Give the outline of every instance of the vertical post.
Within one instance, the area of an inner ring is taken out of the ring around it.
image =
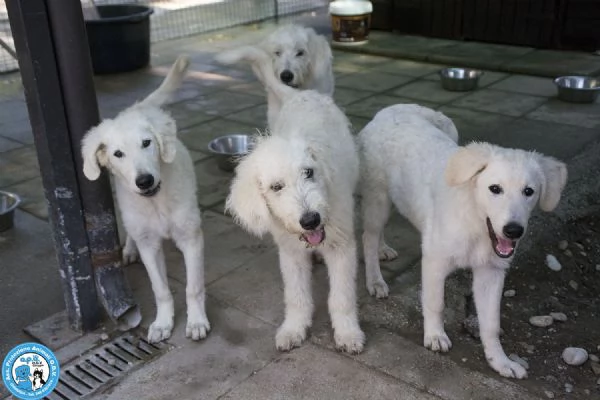
[[[7,0],[6,3],[18,58],[31,123],[36,147],[44,189],[49,208],[49,217],[52,228],[69,322],[72,328],[79,331],[93,330],[98,324],[101,317],[101,309],[98,302],[83,215],[82,203],[79,194],[78,182],[63,101],[64,94],[60,86],[60,77],[57,68],[53,42],[44,0]]]
[[[50,207],[50,212],[69,317],[72,327],[79,330],[92,330],[101,319],[97,299],[99,293],[104,308],[112,319],[131,327],[139,323],[140,315],[120,265],[119,244],[113,201],[108,177],[104,174],[95,182],[88,181],[83,175],[80,148],[81,139],[88,130],[99,122],[99,118],[83,16],[80,0],[6,0],[17,51],[46,194]],[[89,320],[76,310],[83,304],[95,310]]]

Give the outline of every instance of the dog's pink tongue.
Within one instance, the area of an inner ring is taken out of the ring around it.
[[[311,231],[303,235],[308,243],[312,245],[317,245],[323,241],[324,230],[320,230],[316,231]]]
[[[497,244],[496,248],[499,253],[504,255],[508,255],[512,253],[514,249],[513,241],[512,240],[499,237],[497,237]]]

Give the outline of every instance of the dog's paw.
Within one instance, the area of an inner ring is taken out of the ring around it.
[[[396,259],[398,256],[398,252],[386,244],[385,243],[378,249],[379,259],[381,261],[390,261]]]
[[[139,254],[137,248],[134,244],[132,245],[128,242],[127,242],[123,249],[122,254],[122,263],[123,265],[127,265],[132,264],[138,261],[139,261]]]
[[[452,345],[451,341],[445,332],[441,331],[442,332],[438,332],[430,334],[425,334],[424,339],[424,346],[429,349],[436,352],[447,352],[451,349]]]
[[[186,337],[196,341],[200,340],[205,338],[210,330],[211,329],[209,321],[206,319],[196,321],[188,318],[188,321],[186,327]]]
[[[520,364],[509,359],[509,358],[505,356],[497,359],[492,358],[488,358],[488,362],[491,367],[502,376],[509,378],[523,379],[527,377],[527,372],[525,368]]]
[[[389,293],[388,284],[387,286],[386,282],[382,279],[377,281],[367,283],[367,288],[369,292],[370,295],[375,297],[379,299],[388,297]]]
[[[364,346],[365,342],[365,333],[359,328],[338,332],[337,330],[334,335],[335,344],[338,351],[346,352],[352,354],[357,354],[363,351]]]
[[[173,324],[172,322],[168,323],[165,323],[156,319],[150,326],[148,330],[148,334],[147,338],[148,342],[153,343],[157,343],[168,339],[171,335]]]
[[[286,327],[282,325],[278,331],[276,335],[276,348],[280,351],[289,351],[294,348],[299,347],[306,338],[306,328],[294,328]]]

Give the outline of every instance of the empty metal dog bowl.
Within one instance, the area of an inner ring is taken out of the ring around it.
[[[559,99],[567,102],[578,103],[593,103],[596,99],[600,91],[600,79],[581,76],[563,76],[555,79],[554,81],[557,86]]]
[[[14,223],[14,210],[17,208],[21,201],[20,197],[18,195],[8,192],[0,191],[0,232],[5,231],[13,227]]]
[[[220,169],[229,172],[234,170],[238,160],[242,156],[248,153],[252,148],[253,144],[251,138],[251,136],[243,134],[232,134],[220,137],[219,137],[211,141],[208,146],[208,150],[217,156],[217,163]]]
[[[465,68],[446,68],[439,71],[439,73],[441,80],[442,86],[445,90],[452,91],[469,91],[477,88],[479,79],[483,72],[478,70]]]

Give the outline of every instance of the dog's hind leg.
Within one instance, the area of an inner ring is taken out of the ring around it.
[[[279,351],[288,351],[295,347],[299,347],[306,337],[306,332],[312,323],[313,304],[311,286],[311,272],[312,268],[310,251],[300,250],[293,250],[280,247],[279,252],[280,265],[284,286],[285,308],[285,318],[276,335],[276,346]]]
[[[473,289],[480,329],[480,337],[483,345],[486,358],[490,366],[501,375],[505,377],[521,379],[527,377],[527,371],[519,364],[509,359],[506,355],[499,340],[500,330],[500,323],[501,301],[505,275],[505,271],[497,268],[492,268],[482,267],[473,269]]]
[[[136,243],[131,237],[132,236],[127,235],[125,244],[122,251],[122,261],[123,265],[128,265],[134,263],[139,260],[139,254]]]
[[[173,326],[174,310],[174,305],[173,298],[168,286],[166,267],[164,253],[162,247],[162,239],[158,237],[146,237],[136,242],[138,247],[143,264],[144,263],[150,279],[155,298],[157,311],[155,320],[150,326],[148,330],[148,341],[152,343],[163,341],[170,337]]]
[[[448,260],[429,256],[425,250],[422,260],[422,308],[424,319],[424,346],[434,351],[446,352],[452,347],[452,343],[445,332],[443,318],[445,280],[449,271]]]
[[[364,187],[362,199],[363,244],[366,279],[366,285],[370,295],[380,298],[384,298],[388,296],[389,291],[388,287],[381,274],[379,261],[381,258],[381,251],[387,248],[393,252],[390,256],[397,256],[397,253],[383,242],[383,230],[388,219],[391,205],[389,197],[386,188],[372,188]]]
[[[174,238],[178,247],[183,253],[186,269],[186,292],[187,314],[186,337],[196,340],[204,339],[210,330],[210,324],[207,317],[205,307],[204,257],[204,241],[202,231],[199,226],[192,234]]]
[[[351,241],[347,246],[324,249],[323,254],[328,268],[330,280],[330,290],[328,303],[334,334],[336,349],[353,354],[360,353],[364,348],[365,336],[359,326],[356,293],[357,254],[355,242]]]

